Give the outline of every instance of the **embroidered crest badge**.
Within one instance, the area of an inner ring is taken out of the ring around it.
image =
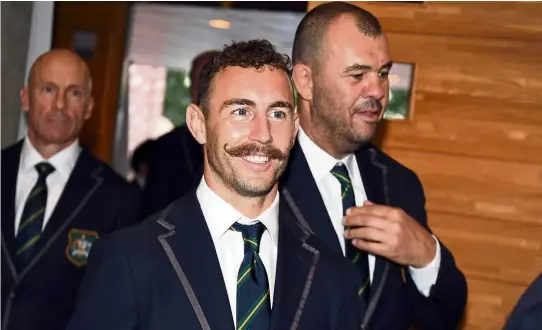
[[[86,265],[90,250],[93,244],[99,237],[98,232],[79,229],[73,229],[69,230],[68,237],[68,244],[65,251],[67,256],[68,260],[78,267],[81,267]]]

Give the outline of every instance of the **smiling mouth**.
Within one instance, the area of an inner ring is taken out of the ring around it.
[[[241,157],[245,160],[245,161],[256,164],[264,164],[268,162],[269,161],[269,157],[261,155],[249,155]]]

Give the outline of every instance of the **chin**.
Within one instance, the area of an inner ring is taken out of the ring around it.
[[[236,185],[235,190],[241,195],[247,197],[263,197],[269,194],[273,189],[276,183],[271,182],[272,180],[268,178],[253,178],[249,179],[245,179],[240,182]]]

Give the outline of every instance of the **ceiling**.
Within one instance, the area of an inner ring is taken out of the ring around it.
[[[195,6],[137,3],[133,7],[132,25],[130,31],[128,59],[135,63],[188,69],[192,58],[201,52],[212,49],[220,49],[232,40],[267,39],[275,45],[279,51],[290,55],[296,28],[303,16],[302,12],[262,11],[257,10],[214,8]],[[231,23],[229,29],[218,29],[210,26],[209,21],[215,19],[225,20]]]

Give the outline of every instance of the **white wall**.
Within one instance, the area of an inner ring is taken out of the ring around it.
[[[43,53],[51,49],[52,38],[54,1],[35,1],[31,20],[31,27],[28,48],[25,75],[25,83],[26,83],[32,63]],[[21,111],[18,134],[17,140],[25,136],[27,129],[27,122],[25,114]]]

